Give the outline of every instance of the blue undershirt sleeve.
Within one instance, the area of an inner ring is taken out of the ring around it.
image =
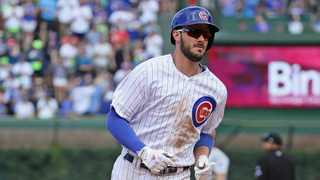
[[[198,147],[202,146],[206,146],[210,149],[210,153],[214,144],[214,140],[213,137],[207,134],[205,134],[201,133],[200,136],[200,140],[195,144],[194,149],[194,150]]]
[[[135,153],[136,153],[146,146],[137,136],[128,122],[117,114],[114,108],[111,108],[110,112],[109,112],[107,120],[106,125],[109,131],[115,138],[118,142],[128,149]]]

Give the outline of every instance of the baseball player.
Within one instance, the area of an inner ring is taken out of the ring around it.
[[[107,121],[107,127],[112,135],[122,144],[123,150],[114,165],[111,180],[140,179],[150,180],[159,179],[166,179],[175,180],[190,179],[190,167],[195,163],[195,175],[197,180],[203,180],[210,176],[212,172],[208,159],[214,140],[213,134],[223,118],[227,95],[226,87],[207,67],[200,64],[199,62],[210,48],[214,40],[215,33],[219,31],[218,27],[212,23],[212,16],[205,8],[194,6],[180,10],[174,17],[171,26],[171,43],[175,45],[174,53],[153,58],[138,65],[116,88]]]
[[[213,165],[211,165],[213,171],[212,175],[206,180],[227,180],[228,171],[230,163],[230,159],[229,158],[223,151],[216,147],[213,147],[209,157],[209,162],[215,162],[215,164]]]

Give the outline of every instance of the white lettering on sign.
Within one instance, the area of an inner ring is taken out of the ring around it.
[[[311,86],[311,94],[315,96],[320,95],[320,72],[313,70],[301,70],[301,66],[299,64],[295,64],[291,65],[285,62],[277,61],[268,63],[268,87],[269,95],[274,96],[285,96],[289,95],[298,96],[307,96],[309,92],[309,83]]]

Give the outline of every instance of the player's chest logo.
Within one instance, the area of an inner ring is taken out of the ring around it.
[[[197,127],[201,126],[202,124],[206,122],[207,118],[209,117],[216,107],[216,102],[213,98],[208,96],[204,96],[197,100],[193,106],[192,113],[192,118],[194,126]]]

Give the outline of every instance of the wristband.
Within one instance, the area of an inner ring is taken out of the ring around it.
[[[207,134],[205,134],[201,133],[200,136],[200,140],[195,144],[194,149],[194,150],[198,147],[202,146],[206,146],[210,149],[210,153],[214,144],[214,140],[213,137]]]

